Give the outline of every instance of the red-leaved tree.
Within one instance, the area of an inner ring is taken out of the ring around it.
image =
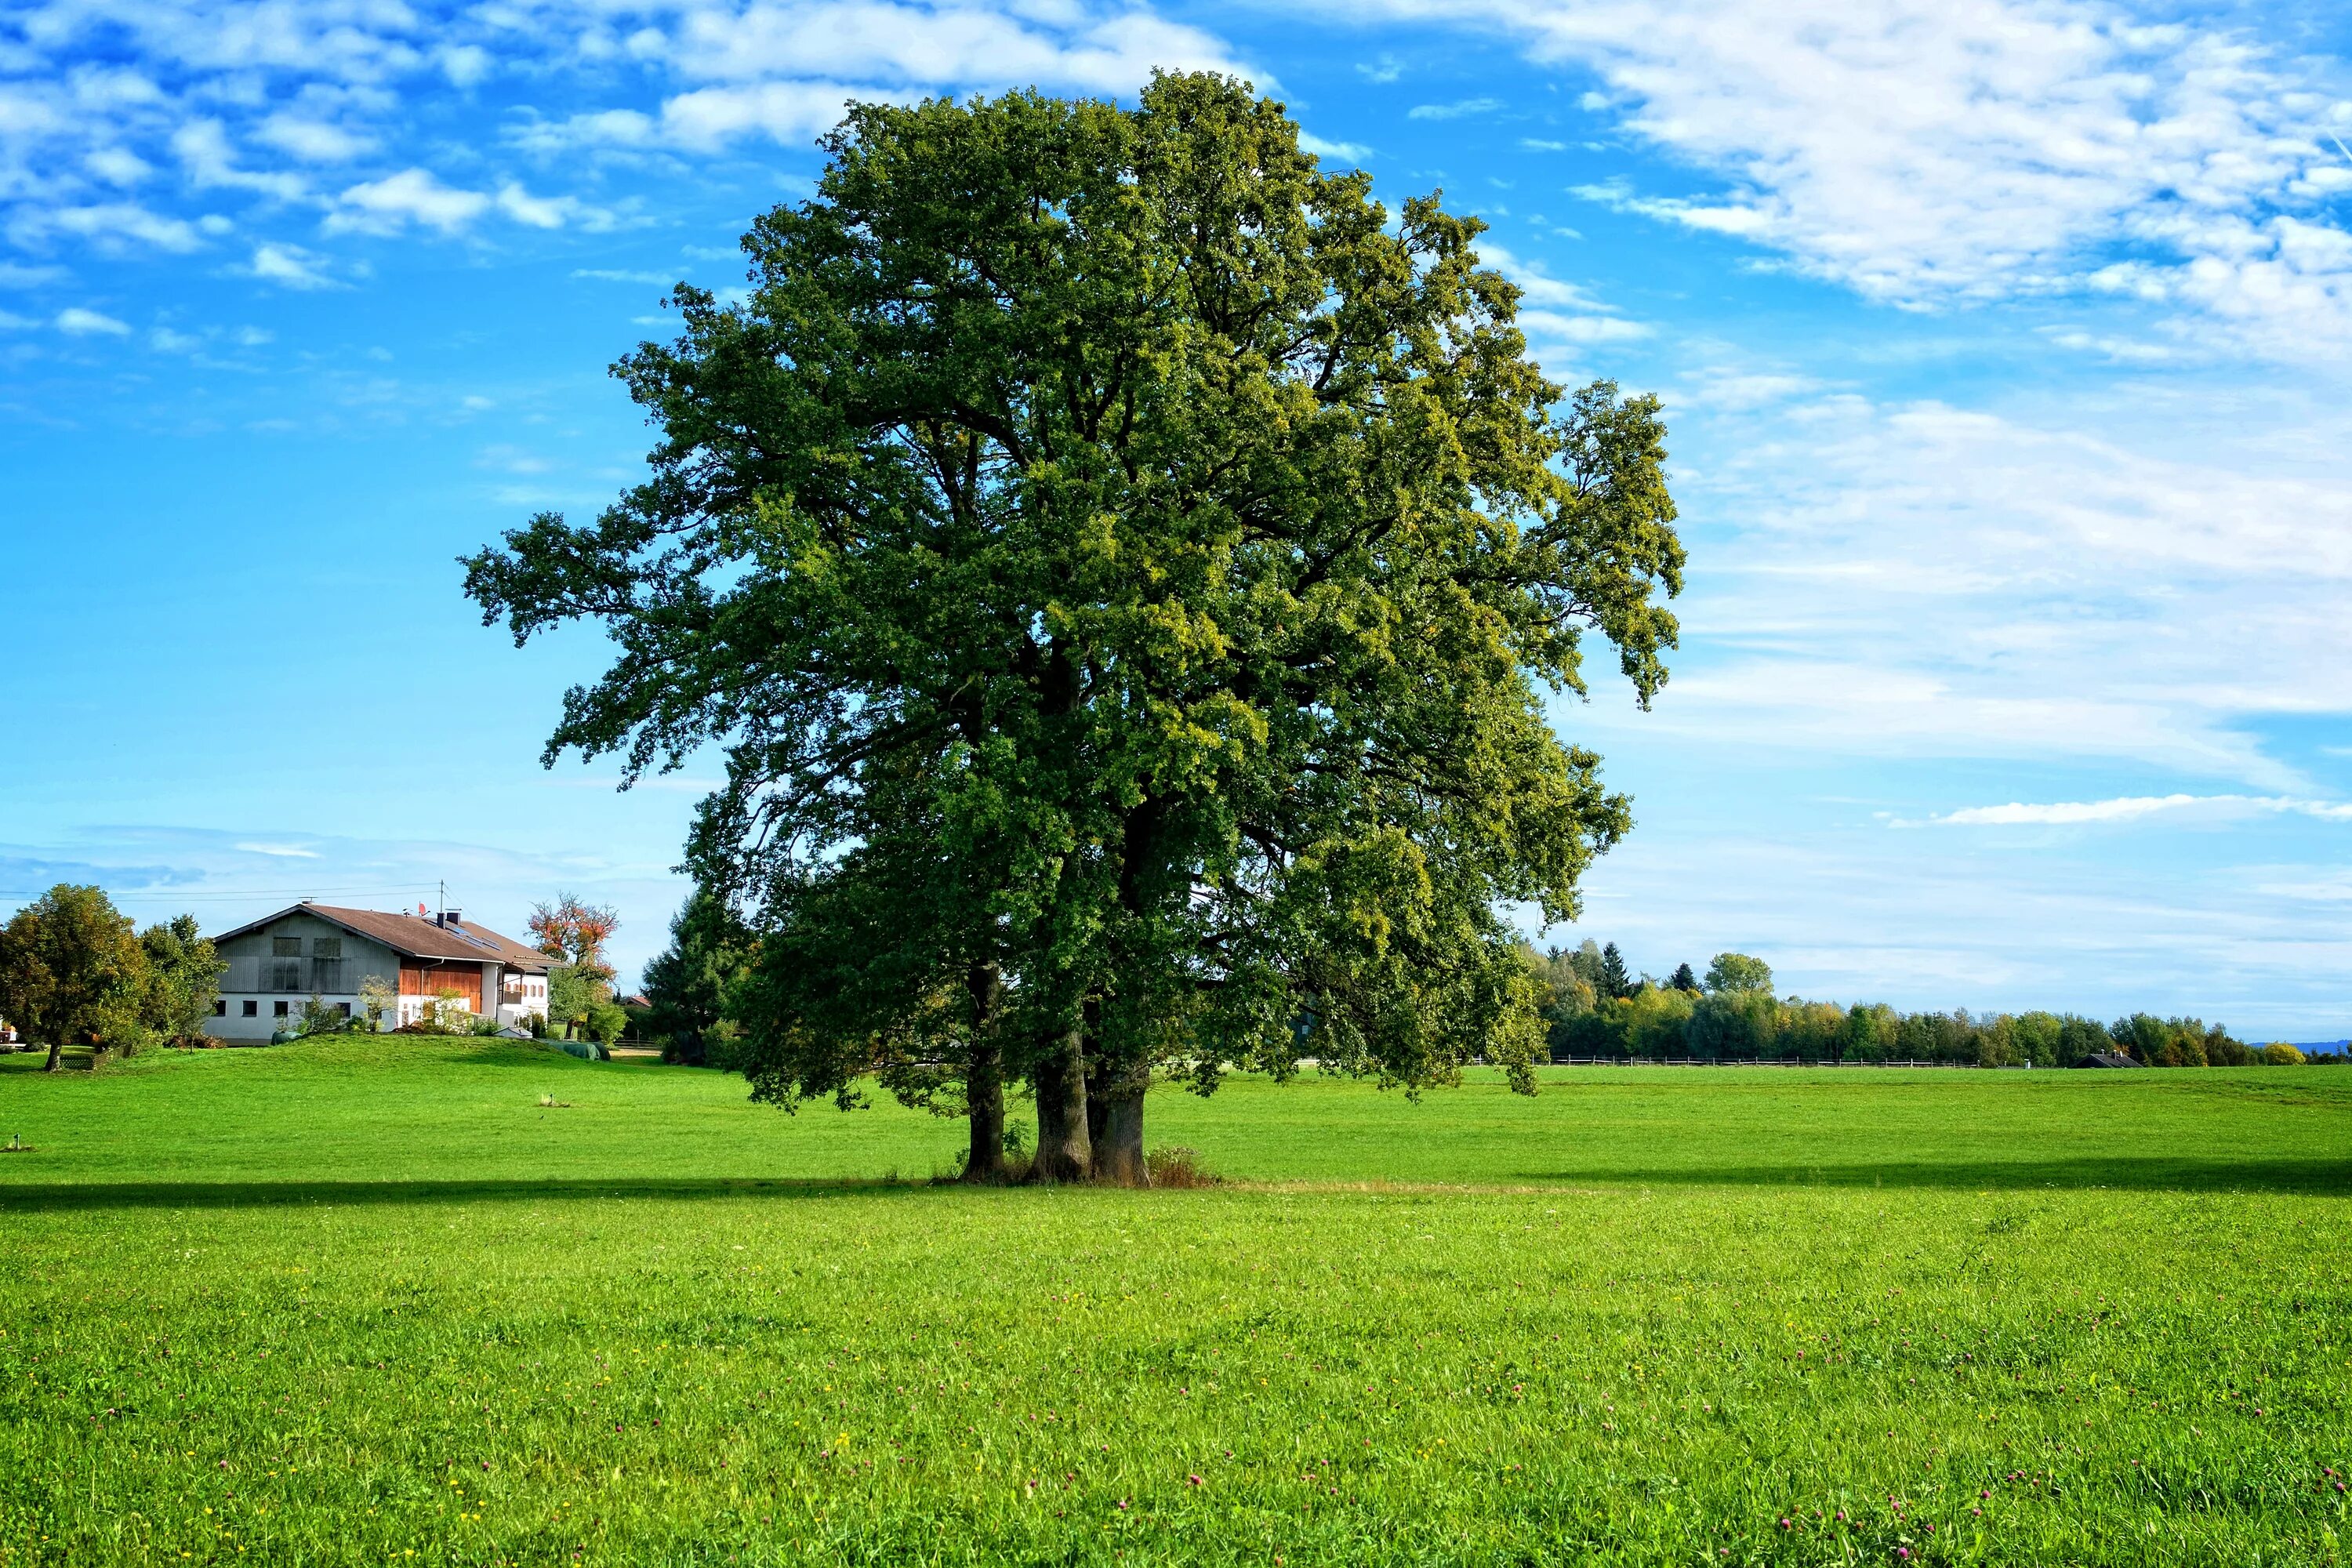
[[[616,973],[605,957],[604,946],[620,923],[614,908],[584,904],[574,895],[563,892],[553,904],[535,904],[528,924],[539,951],[568,965],[608,993]]]

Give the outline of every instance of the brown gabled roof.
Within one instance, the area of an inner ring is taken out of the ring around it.
[[[551,961],[548,955],[473,922],[448,929],[429,917],[325,906],[307,901],[224,933],[215,941],[222,941],[268,925],[291,913],[308,913],[386,945],[403,956],[443,960],[497,962],[531,973],[545,973]]]

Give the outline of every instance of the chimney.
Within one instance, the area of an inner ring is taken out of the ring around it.
[[[451,908],[443,913],[440,923],[446,928],[458,928],[462,926],[461,914],[459,910]]]

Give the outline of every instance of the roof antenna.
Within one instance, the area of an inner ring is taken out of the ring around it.
[[[446,891],[446,879],[438,882],[439,910],[436,923],[446,928],[447,923],[447,913]]]

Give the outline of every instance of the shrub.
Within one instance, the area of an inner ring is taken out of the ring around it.
[[[702,1064],[722,1071],[738,1071],[744,1064],[744,1031],[733,1019],[720,1018],[701,1032]]]
[[[394,985],[380,975],[370,974],[362,979],[357,993],[362,1012],[368,1032],[382,1032],[385,1017],[396,1015],[397,993]]]
[[[303,1005],[299,1021],[295,1031],[300,1037],[338,1034],[350,1028],[352,1021],[348,1015],[325,1003],[319,994],[313,993]]]
[[[608,1048],[622,1037],[629,1024],[629,1014],[625,1008],[609,1002],[598,1002],[590,1006],[587,1016],[587,1034],[600,1045]]]
[[[2294,1045],[2284,1042],[2271,1042],[2261,1048],[2259,1058],[2262,1064],[2271,1066],[2303,1065],[2306,1059],[2304,1053]]]

